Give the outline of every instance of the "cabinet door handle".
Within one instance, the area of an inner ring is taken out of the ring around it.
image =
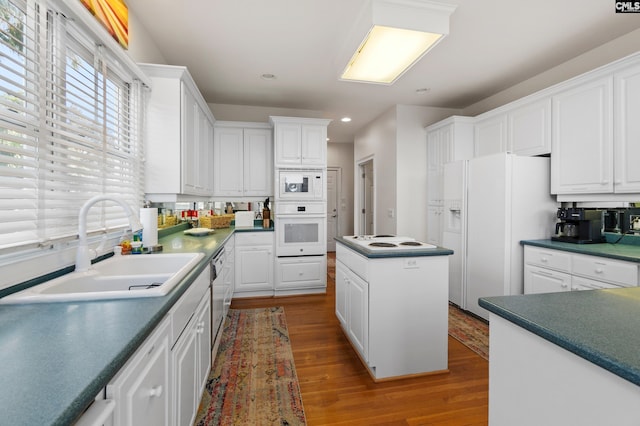
[[[605,271],[601,268],[599,267],[595,269],[595,271],[597,274],[601,274]]]
[[[161,396],[163,392],[163,388],[162,385],[157,385],[150,389],[149,393],[148,394],[149,397],[159,397]]]
[[[541,260],[542,263],[546,263],[548,262],[548,258],[544,257],[542,257]]]

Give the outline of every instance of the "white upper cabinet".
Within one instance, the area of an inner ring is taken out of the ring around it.
[[[500,112],[492,111],[487,115],[480,115],[475,125],[474,146],[474,157],[478,157],[508,151],[519,155],[530,156],[547,154],[551,153],[551,100],[549,96],[541,99],[515,102],[506,107],[500,109]]]
[[[614,188],[616,193],[640,193],[640,168],[637,163],[640,158],[640,64],[636,64],[617,72],[614,76],[614,95],[615,99],[614,110],[615,123],[614,132],[614,152],[615,166],[614,173],[615,177]]]
[[[524,104],[509,111],[507,115],[508,121],[508,139],[507,146],[509,151],[518,155],[529,156],[548,154],[551,152],[551,99],[548,97]]]
[[[497,115],[492,115],[486,118],[481,118],[476,122],[474,138],[474,157],[478,157],[507,151],[507,114],[499,114]]]
[[[213,157],[213,127],[215,119],[186,68],[177,66],[140,64],[140,68],[149,76],[153,86],[149,98],[145,139],[145,191],[150,201],[176,201],[181,195],[209,197],[213,192],[213,182],[211,168]]]
[[[613,193],[613,131],[612,127],[613,109],[613,77],[603,76],[578,84],[553,96],[552,146],[551,167],[551,192],[555,194]]]
[[[300,167],[317,168],[326,167],[327,155],[327,127],[331,120],[290,117],[269,117],[274,126],[275,150],[275,168],[296,168]]]
[[[268,196],[273,195],[273,152],[272,131],[269,125],[265,123],[224,122],[216,122],[214,141],[214,196],[236,197],[253,196]]]

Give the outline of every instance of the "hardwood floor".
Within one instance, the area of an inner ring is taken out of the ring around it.
[[[327,294],[273,298],[233,299],[232,308],[239,309],[273,306],[284,306],[298,378],[308,425],[488,425],[488,362],[449,336],[449,373],[377,383],[372,380],[342,331],[334,312],[335,298],[335,270],[328,268]]]

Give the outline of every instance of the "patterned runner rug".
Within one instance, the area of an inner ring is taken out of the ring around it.
[[[487,323],[477,318],[450,304],[449,307],[449,335],[459,341],[486,360],[489,360],[489,327]]]
[[[217,355],[208,380],[196,418],[195,424],[199,426],[230,425],[306,425],[305,416],[291,349],[284,310],[281,306],[270,308],[239,310],[230,310],[225,322],[223,333]]]

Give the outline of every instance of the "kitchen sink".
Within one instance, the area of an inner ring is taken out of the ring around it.
[[[190,272],[205,255],[201,253],[172,253],[168,254],[158,254],[115,256],[93,265],[86,271],[70,273],[46,282],[12,294],[0,299],[0,303],[9,304],[78,301],[110,299],[121,299],[143,297],[155,297],[165,295]]]

